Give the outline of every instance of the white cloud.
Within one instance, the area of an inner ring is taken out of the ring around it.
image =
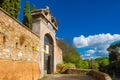
[[[97,45],[100,45],[101,46],[105,44],[109,44],[114,41],[116,40],[120,40],[120,35],[118,34],[110,35],[112,34],[108,33],[106,34],[102,34],[94,35],[86,37],[82,35],[79,37],[75,37],[73,40],[74,43],[77,48],[88,47],[93,47]],[[104,47],[99,47],[102,48]]]
[[[74,37],[73,41],[74,45],[78,48],[92,48],[92,50],[90,50],[86,51],[86,54],[100,53],[104,54],[102,53],[107,54],[108,53],[106,49],[110,46],[111,43],[115,41],[120,40],[120,34],[116,34],[112,35],[109,33],[105,34],[101,34],[95,35],[91,35],[87,37],[86,37],[82,35],[79,37]]]
[[[88,46],[88,42],[86,38],[82,35],[79,37],[75,37],[74,40],[75,46],[79,48],[81,47]],[[80,41],[80,42],[79,43],[79,41]]]
[[[86,54],[90,54],[91,55],[95,53],[95,50],[91,50],[91,49],[87,51],[86,50]]]
[[[89,54],[85,54],[86,57],[92,56]],[[83,55],[83,57],[84,57],[84,56]]]

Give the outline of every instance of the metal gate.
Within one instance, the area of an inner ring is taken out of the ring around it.
[[[49,74],[53,73],[53,63],[54,59],[53,50],[53,45],[49,44],[50,43],[45,43],[44,48],[45,52],[44,50],[44,66],[45,74]],[[47,46],[48,48],[49,49],[46,48]]]

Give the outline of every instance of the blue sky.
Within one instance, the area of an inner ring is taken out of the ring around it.
[[[50,9],[52,13],[60,23],[58,27],[59,27],[58,31],[56,36],[64,39],[69,38],[71,42],[75,44],[79,53],[83,56],[84,59],[86,59],[90,56],[93,58],[106,56],[108,55],[106,51],[105,50],[111,43],[117,40],[120,40],[120,18],[120,0],[27,0],[28,1],[29,1],[32,6],[32,4],[36,5],[37,9],[40,9],[46,7],[44,6],[49,6]],[[19,18],[22,20],[23,12],[23,8],[26,0],[25,0],[21,0],[21,9]],[[100,40],[97,40],[98,39]]]

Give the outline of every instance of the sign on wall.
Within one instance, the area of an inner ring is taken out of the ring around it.
[[[35,46],[34,49],[35,51],[39,51],[39,47],[37,46]]]

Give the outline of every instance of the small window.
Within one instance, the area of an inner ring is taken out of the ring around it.
[[[28,45],[25,45],[25,49],[27,46]]]
[[[6,41],[6,36],[3,36],[3,43],[7,42]]]
[[[46,17],[48,14],[48,12],[45,12]]]
[[[16,41],[16,48],[18,48],[18,43]]]
[[[32,51],[34,51],[34,47],[32,47]]]
[[[53,17],[51,19],[52,23],[56,21],[55,20]]]

